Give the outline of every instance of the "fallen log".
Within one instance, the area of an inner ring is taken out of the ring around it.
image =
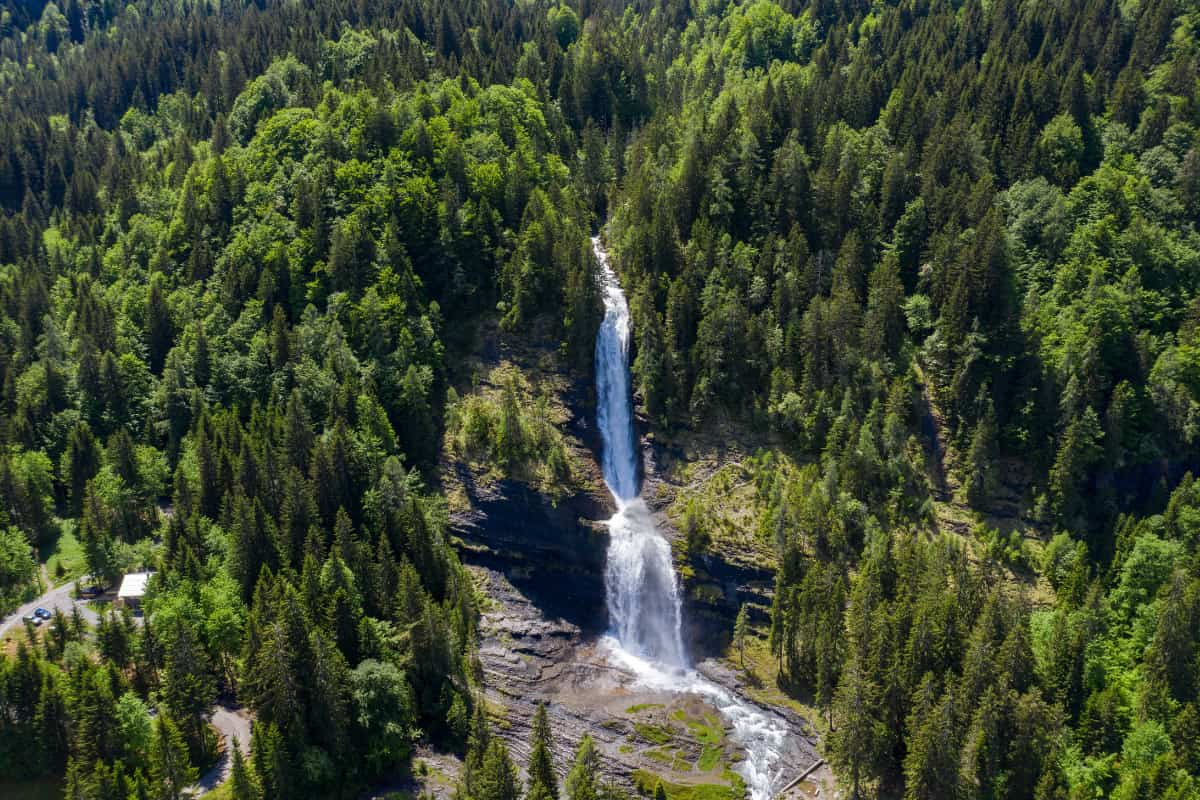
[[[777,799],[782,797],[791,789],[805,779],[821,766],[825,764],[825,759],[819,758],[778,792],[776,796]]]

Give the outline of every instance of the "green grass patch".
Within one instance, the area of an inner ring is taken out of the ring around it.
[[[65,520],[58,526],[59,534],[39,547],[39,561],[45,565],[50,581],[57,586],[82,576],[86,570],[86,563],[83,549],[75,534],[75,521]]]
[[[742,776],[731,769],[726,769],[723,773],[723,777],[729,782],[732,790],[735,794],[735,796],[740,798],[745,796],[746,792],[745,782]]]
[[[669,800],[741,800],[744,796],[744,784],[739,780],[736,786],[709,783],[692,785],[677,784],[662,780],[660,776],[646,770],[634,770],[631,777],[640,795],[652,796],[658,783],[661,781]]]
[[[659,703],[639,703],[626,708],[625,713],[630,714],[636,714],[644,711],[663,708],[663,704]]]
[[[721,764],[722,759],[724,752],[721,747],[711,746],[705,746],[699,759],[696,766],[699,771],[706,772],[711,771]]]
[[[682,773],[691,772],[693,768],[691,763],[686,759],[681,751],[668,748],[656,748],[644,752],[644,755],[651,759],[660,763],[677,773]]]
[[[724,729],[719,718],[715,714],[708,713],[701,717],[689,715],[682,709],[678,709],[672,715],[675,719],[685,724],[691,734],[704,746],[718,746],[722,744],[725,738]]]
[[[674,760],[673,752],[665,749],[652,749],[644,752],[645,756],[664,765],[670,765]]]
[[[663,745],[669,743],[673,737],[672,731],[662,726],[645,723],[635,723],[635,729],[638,735],[646,741],[654,744]]]

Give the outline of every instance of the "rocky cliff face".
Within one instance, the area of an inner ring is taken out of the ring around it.
[[[741,605],[747,603],[753,623],[764,625],[769,623],[768,613],[772,600],[774,573],[764,562],[769,557],[760,546],[738,547],[725,540],[714,543],[704,554],[694,558],[688,558],[682,541],[683,536],[674,523],[671,512],[678,505],[683,491],[682,467],[688,463],[687,455],[652,436],[642,438],[644,481],[643,493],[649,506],[656,512],[659,528],[673,541],[677,574],[680,578],[684,605],[683,632],[685,646],[696,661],[723,654],[731,639],[735,620]],[[737,454],[728,454],[716,461],[714,469],[736,462]],[[713,525],[713,519],[703,519],[700,524]]]
[[[555,504],[523,483],[504,479],[482,490],[467,484],[471,508],[452,515],[452,532],[462,540],[460,555],[466,563],[499,572],[548,617],[567,620],[585,634],[598,635],[606,626],[604,570],[608,533],[601,521],[612,512],[602,499],[590,493],[578,493]]]
[[[500,573],[548,617],[565,620],[589,637],[607,629],[604,577],[608,535],[605,523],[615,508],[600,476],[598,436],[588,422],[587,390],[576,383],[559,398],[571,414],[566,428],[572,439],[576,467],[586,478],[583,489],[555,502],[524,482],[510,479],[481,480],[464,463],[447,464],[468,506],[452,513],[451,530],[461,541],[460,554],[465,562]],[[655,442],[653,437],[642,437],[643,492],[664,534],[675,543],[676,569],[682,584],[684,644],[697,661],[722,653],[731,638],[734,621],[741,605],[747,603],[758,622],[765,623],[773,586],[773,573],[762,564],[761,554],[741,552],[723,545],[690,562],[685,557],[680,534],[667,511],[680,490],[676,476],[683,456]]]
[[[458,539],[460,556],[473,572],[485,600],[479,654],[485,677],[485,695],[494,731],[508,742],[518,765],[527,760],[531,721],[538,704],[546,704],[555,733],[554,750],[560,776],[568,768],[575,748],[586,732],[595,740],[606,777],[631,789],[651,790],[658,777],[682,785],[706,784],[714,800],[739,800],[738,778],[730,771],[744,755],[730,739],[718,712],[698,696],[647,690],[611,663],[602,635],[608,627],[604,578],[609,538],[605,522],[616,509],[600,475],[600,443],[588,379],[558,371],[544,349],[500,345],[475,374],[516,369],[549,400],[548,409],[566,442],[572,480],[559,483],[553,496],[537,481],[514,479],[483,459],[472,462],[448,446],[441,468],[442,485],[451,500],[451,533]],[[672,503],[685,488],[686,456],[665,451],[649,436],[642,438],[644,494],[665,534],[675,542],[676,565],[683,584],[685,643],[696,662],[723,651],[742,601],[768,607],[772,579],[761,558],[737,552],[739,547],[715,547],[699,560],[688,562],[672,517]],[[815,760],[814,742],[803,720],[785,715],[794,732],[788,762],[800,765]],[[738,678],[713,661],[700,666],[714,680],[736,690]],[[473,393],[494,391],[494,378],[475,379]]]

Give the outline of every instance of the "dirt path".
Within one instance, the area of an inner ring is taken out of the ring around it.
[[[232,768],[232,750],[234,737],[238,746],[244,756],[250,756],[251,720],[250,712],[243,708],[232,708],[219,705],[214,708],[210,721],[212,725],[219,733],[224,745],[221,757],[200,779],[197,783],[188,789],[189,796],[196,797],[203,795],[215,789],[228,778]]]
[[[51,611],[60,610],[69,617],[73,608],[78,608],[85,621],[92,625],[99,624],[99,615],[86,601],[74,599],[76,582],[71,582],[52,589],[35,599],[22,605],[14,612],[0,621],[0,638],[12,629],[19,629],[23,626],[22,617],[31,614],[36,608],[41,607]]]

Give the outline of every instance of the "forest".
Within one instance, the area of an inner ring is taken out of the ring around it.
[[[809,701],[827,721],[821,746],[847,796],[936,800],[1200,799],[1200,5],[1194,0],[470,0],[218,0],[1,0],[0,30],[0,613],[82,574],[109,586],[132,570],[154,570],[143,615],[106,610],[95,624],[59,613],[44,629],[20,628],[0,649],[0,780],[51,780],[69,800],[179,800],[218,753],[207,718],[217,699],[236,700],[256,717],[247,758],[236,752],[224,798],[346,798],[413,764],[417,745],[463,757],[457,800],[622,800],[628,788],[607,779],[590,736],[556,773],[544,709],[521,763],[489,728],[478,649],[485,597],[459,556],[437,470],[447,432],[494,460],[563,459],[554,429],[522,438],[514,398],[483,434],[463,422],[462,367],[485,324],[517,337],[548,334],[560,372],[587,383],[603,307],[590,238],[601,231],[631,302],[634,394],[647,429],[670,441],[723,426],[752,450],[757,533],[773,555],[773,599],[755,622],[786,693]],[[677,559],[701,563],[715,547],[698,519],[688,525]]]

